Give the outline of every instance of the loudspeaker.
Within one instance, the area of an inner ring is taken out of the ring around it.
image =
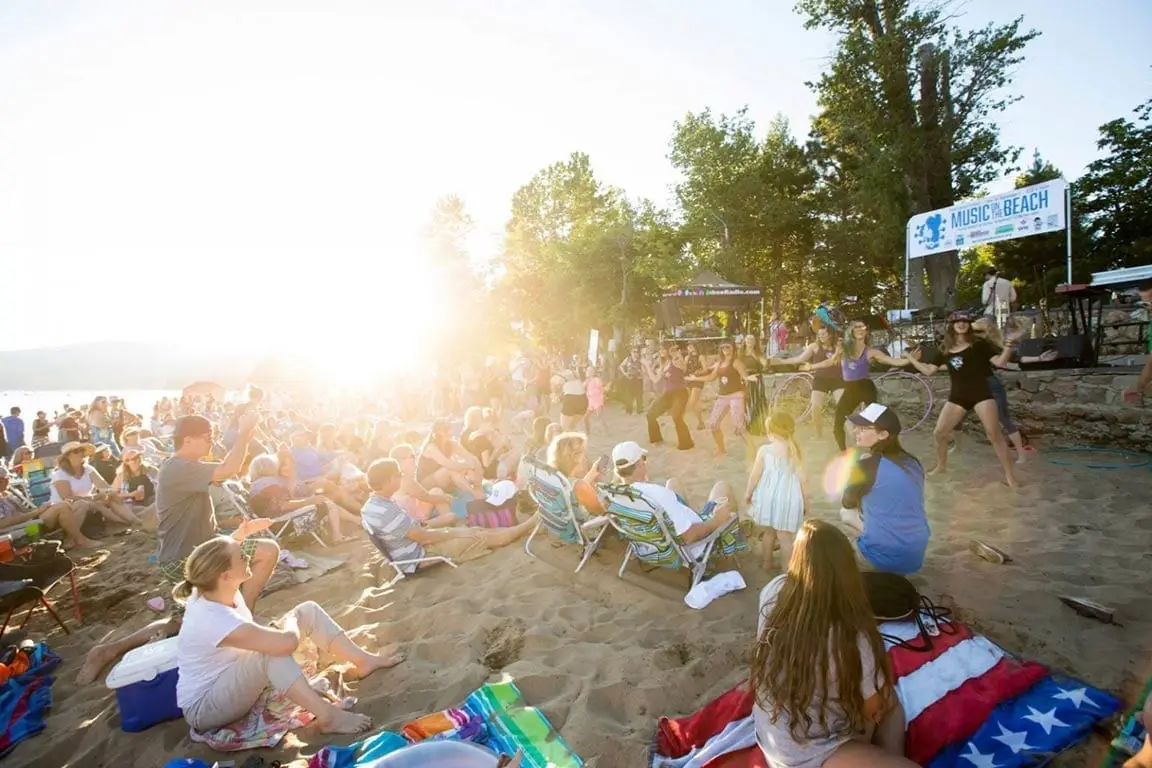
[[[1046,363],[1021,363],[1021,367],[1026,369],[1091,367],[1095,365],[1096,359],[1091,337],[1087,334],[1039,338],[1029,338],[1021,340],[1018,350],[1021,358],[1025,357],[1038,356],[1051,348],[1057,351],[1057,359]]]
[[[672,329],[680,325],[682,321],[679,309],[678,299],[674,298],[666,298],[659,302],[656,309],[657,321],[659,327],[663,329]]]

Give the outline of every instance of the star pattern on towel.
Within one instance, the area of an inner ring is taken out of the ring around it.
[[[1077,709],[1080,709],[1082,704],[1085,702],[1093,708],[1100,709],[1100,707],[1088,696],[1086,687],[1082,687],[1073,689],[1067,689],[1060,687],[1060,692],[1054,695],[1054,699],[1061,700],[1066,700],[1074,703]]]
[[[1045,733],[1050,735],[1054,727],[1071,727],[1066,723],[1061,721],[1055,716],[1056,708],[1051,709],[1046,713],[1042,713],[1029,705],[1029,715],[1024,715],[1023,719],[1032,721],[1038,724],[1044,729]]]
[[[977,768],[1001,768],[1002,765],[994,762],[994,753],[983,754],[969,741],[966,746],[968,747],[968,752],[959,756],[968,761]]]
[[[991,737],[996,741],[999,741],[1008,747],[1014,754],[1018,754],[1022,751],[1029,751],[1036,748],[1026,743],[1027,735],[1027,731],[1013,731],[1006,729],[1003,723],[997,722],[1000,731],[1000,735]]]

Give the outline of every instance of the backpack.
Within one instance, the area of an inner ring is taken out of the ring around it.
[[[934,604],[930,599],[920,594],[914,585],[906,578],[896,574],[865,571],[862,575],[866,594],[877,622],[914,620],[918,628],[918,636],[906,641],[881,632],[882,638],[892,644],[920,652],[927,652],[933,649],[932,638],[944,634],[954,634],[957,630],[951,622],[945,620],[951,615],[951,610]]]

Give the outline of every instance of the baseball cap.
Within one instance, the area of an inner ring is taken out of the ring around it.
[[[612,450],[611,457],[614,465],[617,469],[627,467],[637,463],[647,455],[647,451],[634,441],[628,441],[617,444]]]
[[[185,438],[212,436],[212,425],[205,417],[194,415],[178,417],[174,425],[173,442],[177,447],[181,446]]]
[[[849,421],[858,426],[868,426],[885,431],[894,436],[899,434],[901,430],[901,425],[897,414],[892,409],[878,403],[872,403],[859,412],[849,416]]]

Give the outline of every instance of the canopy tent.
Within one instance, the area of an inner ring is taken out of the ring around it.
[[[764,295],[760,288],[742,285],[728,281],[710,271],[702,271],[688,284],[664,291],[662,300],[657,308],[657,320],[662,327],[674,327],[680,324],[681,311],[685,309],[695,309],[744,312],[759,308],[761,315],[761,334],[763,330]]]
[[[206,381],[198,381],[184,387],[182,391],[182,396],[192,397],[201,396],[211,396],[214,400],[222,401],[225,397],[226,391],[224,387],[216,382]]]

